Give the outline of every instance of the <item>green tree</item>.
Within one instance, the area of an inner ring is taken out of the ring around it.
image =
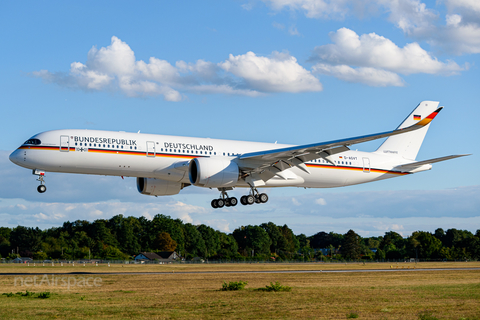
[[[176,241],[171,238],[170,234],[169,234],[165,232],[159,232],[156,237],[154,243],[154,248],[158,251],[175,251],[177,245]]]
[[[143,228],[138,219],[134,217],[129,217],[125,218],[120,214],[117,219],[113,221],[110,219],[111,223],[113,222],[114,228],[115,229],[114,233],[119,243],[119,249],[123,252],[127,253],[131,256],[140,252],[141,248],[140,243],[140,239],[143,229]]]
[[[109,246],[107,245],[102,251],[102,258],[108,260],[128,260],[129,258],[129,256],[122,252],[117,248],[113,246]]]
[[[238,246],[233,235],[228,235],[222,232],[218,231],[217,232],[220,242],[220,248],[217,254],[218,258],[225,259],[231,259],[235,257],[238,253]]]
[[[206,247],[205,242],[201,234],[194,225],[188,223],[184,225],[185,247],[186,256],[193,258],[199,256],[204,256],[206,252]]]
[[[327,248],[331,245],[336,248],[338,248],[342,243],[343,239],[343,235],[332,232],[328,233],[321,231],[311,237],[310,242],[310,246],[313,248],[318,248],[318,249],[322,248]]]
[[[291,256],[297,253],[300,247],[299,241],[298,240],[291,229],[285,224],[283,227],[280,227],[281,232],[284,238],[285,238],[286,244],[284,251],[288,252]]]
[[[0,255],[5,256],[7,256],[11,251],[11,247],[10,242],[7,238],[2,235],[0,235]]]
[[[235,239],[239,246],[239,250],[247,257],[252,256],[252,251],[255,256],[270,255],[270,250],[271,240],[266,231],[262,227],[258,226],[253,226],[249,225],[247,226],[238,228],[234,230],[233,235]]]
[[[18,248],[19,252],[24,251],[29,251],[34,252],[38,251],[41,247],[42,239],[42,231],[38,227],[34,228],[29,228],[22,226],[18,226],[12,230],[10,234],[10,241],[11,245],[14,249]]]
[[[383,250],[378,248],[375,254],[375,259],[381,261],[385,260],[386,259],[386,255],[384,251]]]
[[[92,239],[108,246],[118,247],[120,245],[119,244],[116,238],[111,232],[107,225],[108,224],[108,220],[100,219],[94,221],[90,228],[89,228],[91,231],[90,235]]]
[[[441,241],[432,234],[428,232],[421,231],[417,231],[412,233],[411,237],[413,242],[417,243],[418,257],[425,259],[433,259],[440,258],[440,254],[442,245]]]
[[[282,233],[282,232],[281,228],[276,225],[272,222],[267,222],[269,223],[264,223],[260,225],[266,232],[268,235],[271,241],[270,252],[272,253],[276,253],[280,251],[287,251],[287,248],[288,244],[286,239]]]
[[[450,229],[448,229],[444,237],[443,245],[447,247],[461,247],[464,240],[470,238],[474,236],[471,232],[464,230],[458,230],[454,228]]]
[[[150,228],[149,232],[151,232],[154,236],[160,232],[164,232],[168,233],[171,237],[177,244],[177,248],[178,252],[183,252],[185,247],[185,242],[183,226],[183,222],[179,219],[173,219],[169,216],[167,216],[160,214],[155,215],[150,224]]]
[[[345,259],[350,260],[356,260],[360,258],[361,249],[360,242],[360,236],[353,231],[354,230],[349,230],[344,236],[344,238],[341,250],[342,255]]]
[[[434,236],[441,241],[442,241],[442,243],[444,242],[445,232],[442,228],[437,228],[434,233]]]
[[[42,251],[39,251],[33,254],[33,259],[36,260],[44,260],[48,258],[47,254],[46,253]]]
[[[404,258],[406,254],[406,245],[407,241],[398,233],[393,231],[388,231],[390,232],[386,232],[380,244],[379,248],[384,251],[387,259],[392,259],[396,260]]]
[[[212,228],[203,224],[197,226],[197,229],[200,233],[205,243],[206,247],[205,257],[211,257],[216,255],[220,248],[220,240],[216,231]]]

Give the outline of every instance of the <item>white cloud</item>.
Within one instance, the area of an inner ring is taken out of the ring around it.
[[[476,14],[480,14],[480,2],[477,0],[444,0],[447,7],[450,11],[452,11],[458,9],[472,12]]]
[[[228,60],[219,64],[222,69],[233,74],[238,77],[244,79],[248,87],[256,89],[263,92],[297,92],[322,91],[322,86],[318,79],[314,77],[311,73],[298,64],[296,58],[286,53],[274,52],[271,57],[261,57],[252,52],[249,52],[245,54],[236,56],[230,55]]]
[[[389,18],[392,21],[408,35],[421,40],[425,40],[434,46],[440,48],[445,52],[459,55],[480,53],[480,2],[476,0],[445,0],[448,12],[445,17],[445,24],[439,19],[439,15],[432,10],[426,8],[425,4],[416,0],[400,0],[392,1],[386,0],[390,7],[392,13]]]
[[[175,202],[166,204],[166,207],[169,212],[173,213],[185,223],[193,223],[193,220],[190,215],[193,213],[197,213],[203,214],[209,212],[206,208],[198,206],[191,205],[178,201]]]
[[[447,75],[457,74],[463,69],[453,61],[440,62],[417,43],[410,43],[401,48],[390,40],[374,33],[359,35],[350,29],[342,28],[329,34],[333,43],[316,47],[310,61],[318,63],[312,68],[313,72],[334,76],[342,80],[353,82],[358,82],[373,86],[403,86],[404,84],[398,73],[406,75],[420,73]]]
[[[407,35],[419,40],[428,42],[432,45],[441,49],[445,52],[459,55],[480,53],[480,0],[446,0],[437,3],[437,7],[443,3],[447,6],[448,13],[445,18],[446,25],[441,25],[440,13],[430,8],[423,2],[419,0],[342,0],[338,1],[316,0],[264,0],[264,2],[274,10],[278,11],[286,8],[290,10],[304,12],[306,17],[318,19],[343,19],[352,15],[360,18],[387,15],[387,19]]]
[[[315,203],[319,205],[325,206],[327,203],[325,199],[323,198],[319,198],[315,200]]]
[[[417,0],[379,0],[379,4],[383,5],[390,13],[389,20],[395,24],[399,28],[403,30],[406,34],[410,34],[414,32],[424,32],[432,27],[438,16],[435,12],[427,8],[425,3],[423,3]]]
[[[343,19],[348,14],[351,9],[349,5],[355,2],[363,2],[365,3],[369,1],[334,0],[336,1],[314,0],[264,0],[264,2],[271,6],[275,10],[279,11],[286,7],[287,7],[291,10],[296,10],[305,12],[305,15],[310,18],[337,19]]]
[[[305,16],[309,18],[342,20],[349,16],[356,16],[360,18],[379,15],[385,13],[389,14],[389,20],[404,31],[409,32],[413,29],[428,26],[437,18],[437,14],[420,1],[416,0],[314,0],[262,0],[276,12],[286,8],[292,11],[297,11],[304,12]]]
[[[207,225],[217,230],[219,230],[223,232],[228,233],[232,232],[229,227],[230,223],[227,220],[223,219],[215,219],[213,220],[208,220],[204,222]]]
[[[333,76],[344,81],[356,83],[362,83],[371,86],[381,87],[390,86],[404,86],[404,82],[398,74],[380,69],[365,67],[355,68],[345,65],[334,66],[326,64],[317,64],[311,70],[316,73]]]
[[[301,206],[301,204],[296,198],[292,198],[291,200],[293,205],[297,206]]]
[[[285,29],[285,25],[282,24],[277,22],[273,22],[272,25],[275,28],[280,30],[284,30]]]
[[[176,102],[181,100],[185,97],[181,92],[228,94],[256,96],[266,93],[277,92],[293,92],[320,91],[322,87],[318,79],[298,64],[296,58],[285,53],[273,52],[271,57],[258,56],[251,52],[239,56],[230,55],[226,61],[218,63],[199,60],[194,63],[178,61],[173,65],[166,61],[152,56],[147,62],[141,60],[137,61],[134,52],[128,44],[113,35],[110,46],[99,48],[92,47],[88,53],[86,63],[73,62],[68,73],[54,73],[47,70],[33,71],[31,75],[62,86],[90,91],[120,91],[130,97],[163,96],[164,100]],[[299,34],[295,27],[289,29],[290,34]]]
[[[295,25],[291,25],[288,30],[288,32],[290,35],[299,36],[300,36],[300,32],[299,34],[297,27]]]
[[[410,43],[401,48],[390,40],[375,33],[364,34],[360,36],[352,30],[346,28],[342,28],[330,34],[333,44],[329,44],[316,47],[311,60],[338,65],[352,65],[362,67],[378,68],[406,75],[416,73],[441,74],[451,75],[459,72],[463,69],[452,61],[445,63],[439,61],[425,50],[421,48],[418,43]]]
[[[447,15],[445,26],[439,27],[435,35],[428,41],[433,45],[441,48],[446,52],[459,55],[466,54],[475,54],[480,53],[480,24],[472,22],[465,22],[462,16],[457,14],[450,15]]]

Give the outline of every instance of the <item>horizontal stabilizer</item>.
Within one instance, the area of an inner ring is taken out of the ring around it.
[[[465,156],[469,156],[471,154],[464,154],[462,155],[453,155],[436,158],[432,159],[415,162],[405,164],[401,165],[395,167],[396,170],[400,170],[405,172],[414,170],[425,165],[452,159]]]

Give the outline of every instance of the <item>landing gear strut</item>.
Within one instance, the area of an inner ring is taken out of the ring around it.
[[[43,193],[45,192],[47,188],[46,189],[44,178],[45,172],[43,171],[37,170],[33,170],[33,174],[39,176],[37,180],[38,182],[39,180],[40,184],[37,188],[37,190],[39,193]]]
[[[243,206],[244,205],[251,205],[255,203],[266,203],[268,200],[268,195],[264,193],[260,194],[256,188],[252,187],[249,195],[242,196],[240,200]]]
[[[221,208],[225,206],[229,207],[231,206],[235,206],[239,203],[238,202],[237,198],[233,197],[228,197],[228,195],[226,191],[228,189],[224,188],[219,188],[219,191],[221,191],[221,194],[219,199],[215,199],[211,201],[211,206],[214,208]]]

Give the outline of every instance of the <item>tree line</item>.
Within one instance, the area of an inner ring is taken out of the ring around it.
[[[308,237],[304,234],[295,235],[287,225],[280,226],[270,222],[257,225],[241,226],[229,234],[214,229],[204,224],[194,225],[158,213],[152,220],[140,217],[117,215],[109,219],[99,219],[92,222],[82,220],[64,222],[62,226],[42,230],[38,228],[19,226],[14,228],[0,227],[0,258],[13,259],[19,256],[32,258],[36,260],[52,259],[57,260],[94,259],[117,260],[130,260],[140,252],[174,251],[187,260],[196,257],[221,260],[296,260],[313,261],[344,260],[397,260],[413,258],[428,260],[480,260],[480,229],[474,234],[466,230],[449,229],[445,231],[440,228],[433,233],[418,230],[406,238],[393,231],[386,232],[384,236],[372,237],[362,237],[352,230],[344,234],[322,231]]]

